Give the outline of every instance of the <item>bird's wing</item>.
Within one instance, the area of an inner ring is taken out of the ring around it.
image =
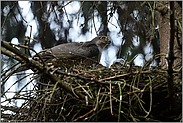
[[[41,55],[44,58],[49,58],[54,57],[61,58],[65,57],[66,58],[77,58],[81,56],[92,57],[98,55],[98,51],[99,53],[97,46],[95,45],[86,46],[82,46],[83,44],[84,43],[73,42],[71,43],[69,43],[58,45],[52,48],[47,50],[46,52]]]

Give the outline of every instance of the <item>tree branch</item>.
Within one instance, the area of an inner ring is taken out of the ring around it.
[[[21,58],[22,58],[22,59],[21,63],[25,63],[26,62],[28,67],[32,70],[35,71],[35,69],[39,71],[39,73],[41,73],[46,77],[50,79],[53,83],[54,85],[56,82],[60,82],[58,83],[59,87],[63,88],[68,92],[72,94],[73,92],[71,91],[73,91],[71,87],[64,83],[59,80],[59,78],[58,78],[54,75],[50,73],[47,67],[48,66],[43,66],[39,63],[36,61],[32,59],[31,59],[22,52],[16,48],[11,46],[8,42],[1,41],[1,45],[7,49],[8,50],[12,52]],[[85,96],[77,91],[75,89],[75,93],[82,99],[85,99]],[[90,102],[93,102],[91,101],[93,100],[89,99]]]

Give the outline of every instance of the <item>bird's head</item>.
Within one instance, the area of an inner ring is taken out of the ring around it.
[[[112,42],[111,41],[107,36],[99,36],[95,38],[92,40],[96,42],[95,43],[97,46],[100,52],[108,45]]]

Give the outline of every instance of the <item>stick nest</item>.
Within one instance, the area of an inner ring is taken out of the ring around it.
[[[175,109],[169,109],[168,98],[167,75],[167,70],[162,69],[158,66],[153,67],[149,67],[152,60],[145,63],[144,67],[134,66],[128,62],[122,65],[112,65],[109,69],[97,63],[87,64],[92,61],[90,59],[74,60],[64,58],[64,59],[48,61],[46,63],[49,73],[60,79],[55,84],[46,76],[40,72],[34,72],[32,77],[23,87],[19,89],[13,97],[4,101],[10,103],[20,99],[24,100],[21,107],[0,106],[5,111],[11,110],[13,114],[1,114],[5,121],[26,121],[40,122],[47,121],[45,122],[62,121],[181,121],[181,111],[172,116],[171,111]],[[181,96],[182,88],[182,71],[181,69],[174,72],[175,80],[174,78],[175,98],[181,108],[182,102],[182,94]],[[30,83],[34,89],[23,91]],[[63,82],[66,86],[63,87],[59,86]],[[9,91],[6,91],[1,95],[5,95]],[[78,93],[84,96],[83,99]]]

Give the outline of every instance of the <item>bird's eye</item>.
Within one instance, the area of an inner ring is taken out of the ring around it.
[[[105,37],[100,37],[100,40],[105,40]]]

